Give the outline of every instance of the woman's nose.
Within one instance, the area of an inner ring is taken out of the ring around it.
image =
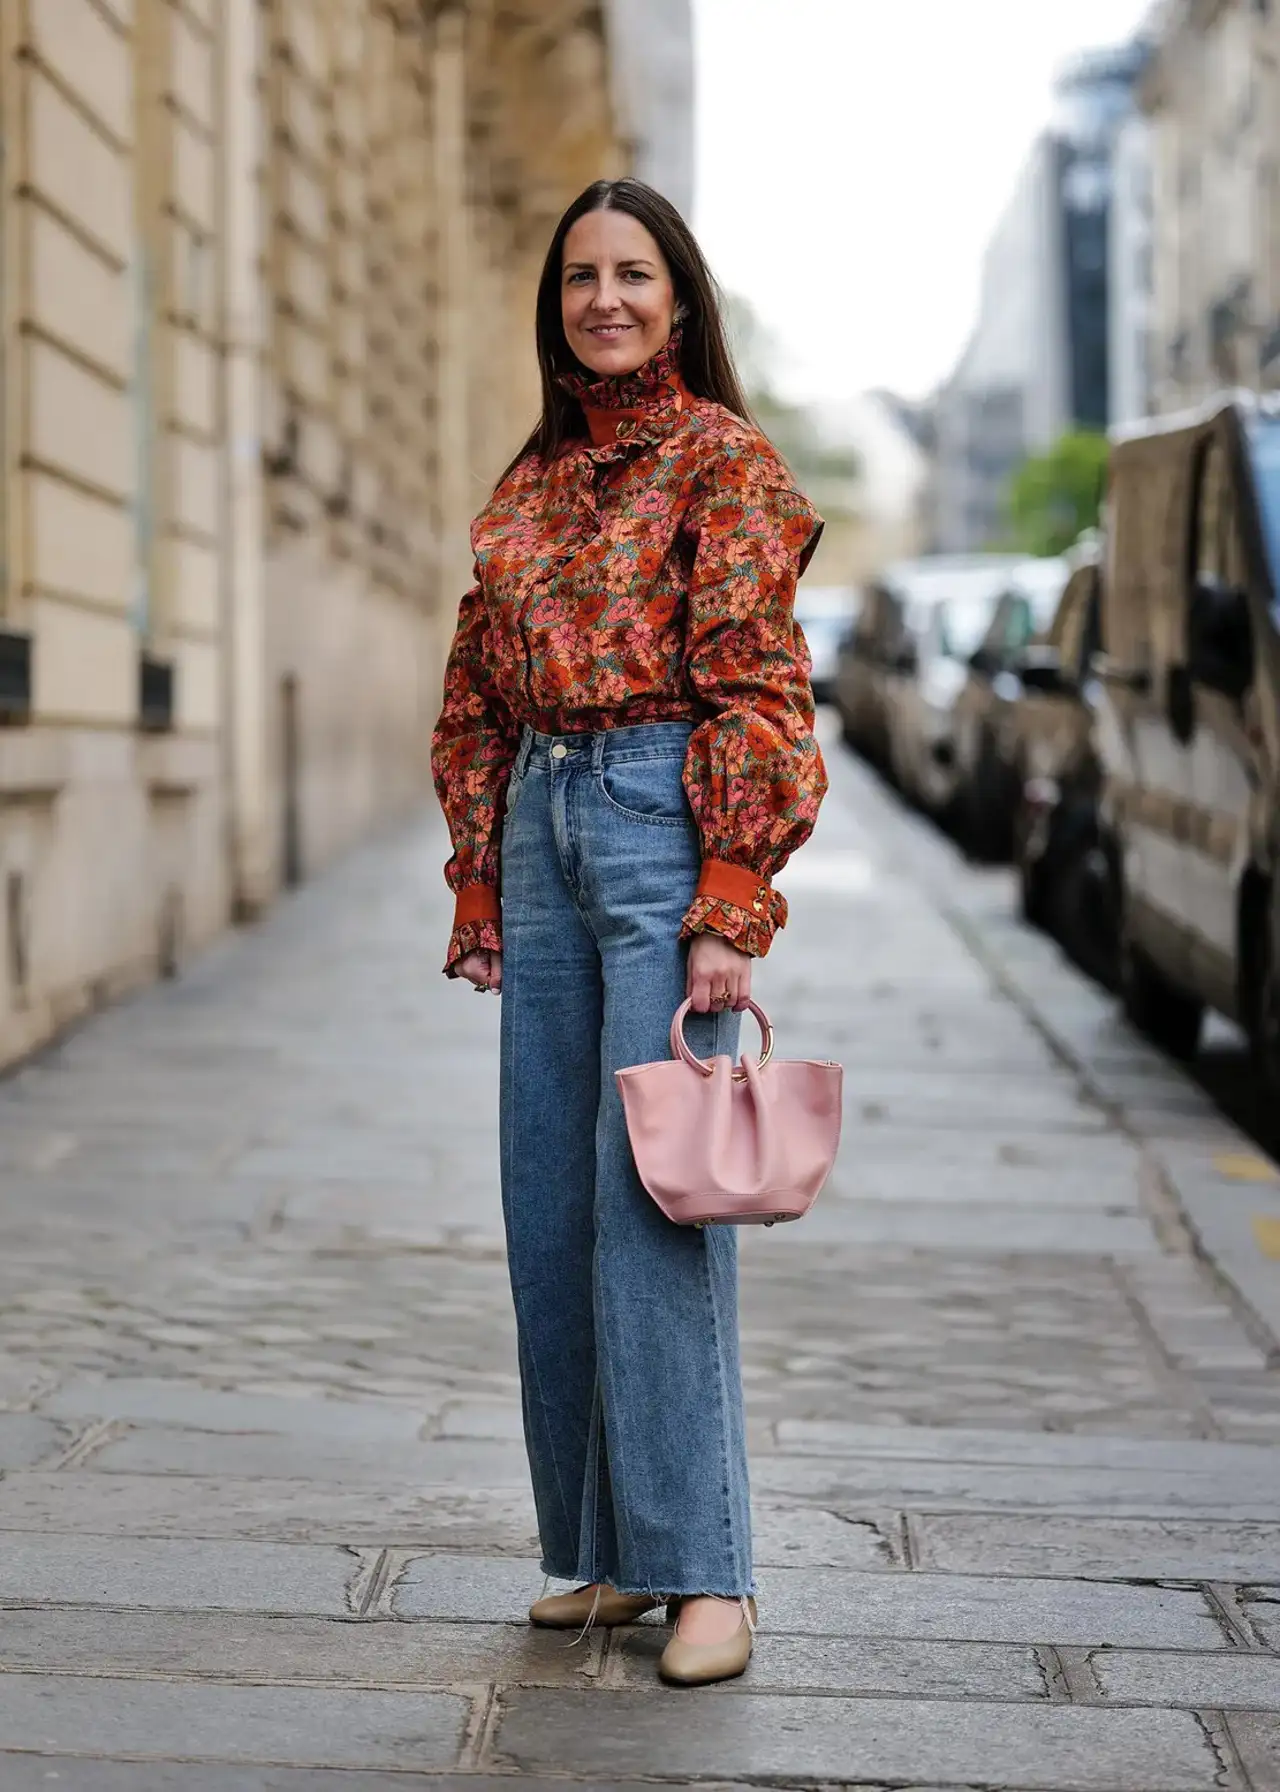
[[[595,308],[600,311],[610,311],[617,308],[621,301],[620,287],[610,276],[604,276],[596,289]]]

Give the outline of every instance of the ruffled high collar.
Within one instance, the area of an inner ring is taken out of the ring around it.
[[[679,373],[680,336],[675,330],[662,349],[632,373],[593,380],[587,372],[561,375],[559,385],[577,399],[583,409],[593,449],[625,446],[632,443],[661,440],[677,416],[688,406],[693,396]]]

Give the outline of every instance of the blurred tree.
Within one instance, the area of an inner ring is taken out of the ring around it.
[[[1035,556],[1051,556],[1065,552],[1085,529],[1097,526],[1104,489],[1108,449],[1107,436],[1088,429],[1066,433],[1046,454],[1029,457],[1011,478],[1006,501],[1009,539],[1007,545]]]
[[[728,295],[724,308],[736,362],[757,422],[787,462],[801,488],[827,519],[857,514],[856,496],[861,470],[860,456],[852,445],[830,442],[810,409],[783,399],[775,386],[776,345],[749,302],[739,295]]]

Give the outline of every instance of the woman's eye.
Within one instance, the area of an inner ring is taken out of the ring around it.
[[[643,270],[633,269],[627,271],[627,278],[634,282],[641,282],[646,280],[650,277]]]

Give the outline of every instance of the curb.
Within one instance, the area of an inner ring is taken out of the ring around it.
[[[1116,1002],[1067,961],[1053,941],[1043,938],[1051,987],[1027,977],[962,909],[947,903],[940,908],[945,919],[1077,1079],[1082,1089],[1139,1147],[1153,1183],[1156,1229],[1167,1231],[1171,1221],[1199,1260],[1208,1268],[1271,1368],[1280,1367],[1280,1166],[1232,1122],[1175,1062],[1167,1058],[1126,1023]],[[1110,1014],[1120,1040],[1145,1067],[1138,1080],[1148,1083],[1150,1096],[1167,1100],[1141,1108],[1116,1085],[1134,1082],[1135,1076],[1093,1064],[1055,1009],[1052,984],[1063,984]]]

